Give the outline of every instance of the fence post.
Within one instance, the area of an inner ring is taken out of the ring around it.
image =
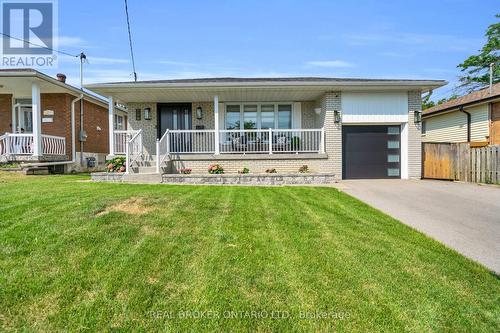
[[[268,139],[269,143],[269,154],[273,154],[272,149],[273,136],[272,135],[272,128],[269,128],[268,131],[269,141]]]

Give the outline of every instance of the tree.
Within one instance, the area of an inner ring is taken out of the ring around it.
[[[500,22],[489,26],[485,35],[487,39],[486,43],[480,51],[478,55],[471,56],[462,63],[456,66],[462,70],[463,75],[459,78],[461,83],[461,88],[464,88],[467,93],[474,91],[489,85],[490,77],[490,64],[494,63],[493,79],[493,83],[497,83],[500,82]],[[500,13],[494,16],[500,19]]]
[[[455,94],[448,98],[443,98],[439,100],[436,102],[430,100],[431,94],[429,94],[422,98],[422,110],[424,110],[433,107],[437,105],[440,105],[444,103],[455,99],[459,97],[459,96]]]

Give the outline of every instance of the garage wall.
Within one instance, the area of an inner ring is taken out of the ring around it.
[[[421,123],[416,124],[414,121],[414,111],[421,111],[421,105],[422,101],[421,96],[421,91],[410,91],[408,94],[408,155],[408,177],[420,179],[422,174],[421,172],[422,156],[421,131]]]
[[[343,92],[342,97],[342,119],[344,123],[373,123],[406,122],[408,115],[408,93],[404,91],[402,92]]]

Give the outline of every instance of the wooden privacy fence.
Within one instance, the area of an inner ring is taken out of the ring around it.
[[[500,146],[488,146],[477,148],[472,147],[467,143],[423,143],[422,152],[422,168],[423,178],[436,179],[455,180],[480,183],[491,183],[500,184]]]

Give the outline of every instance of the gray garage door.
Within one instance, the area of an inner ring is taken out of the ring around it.
[[[401,162],[400,143],[400,126],[379,125],[375,126],[343,126],[343,131],[342,135],[343,139],[343,179],[368,179],[391,178],[401,178],[400,160]]]

